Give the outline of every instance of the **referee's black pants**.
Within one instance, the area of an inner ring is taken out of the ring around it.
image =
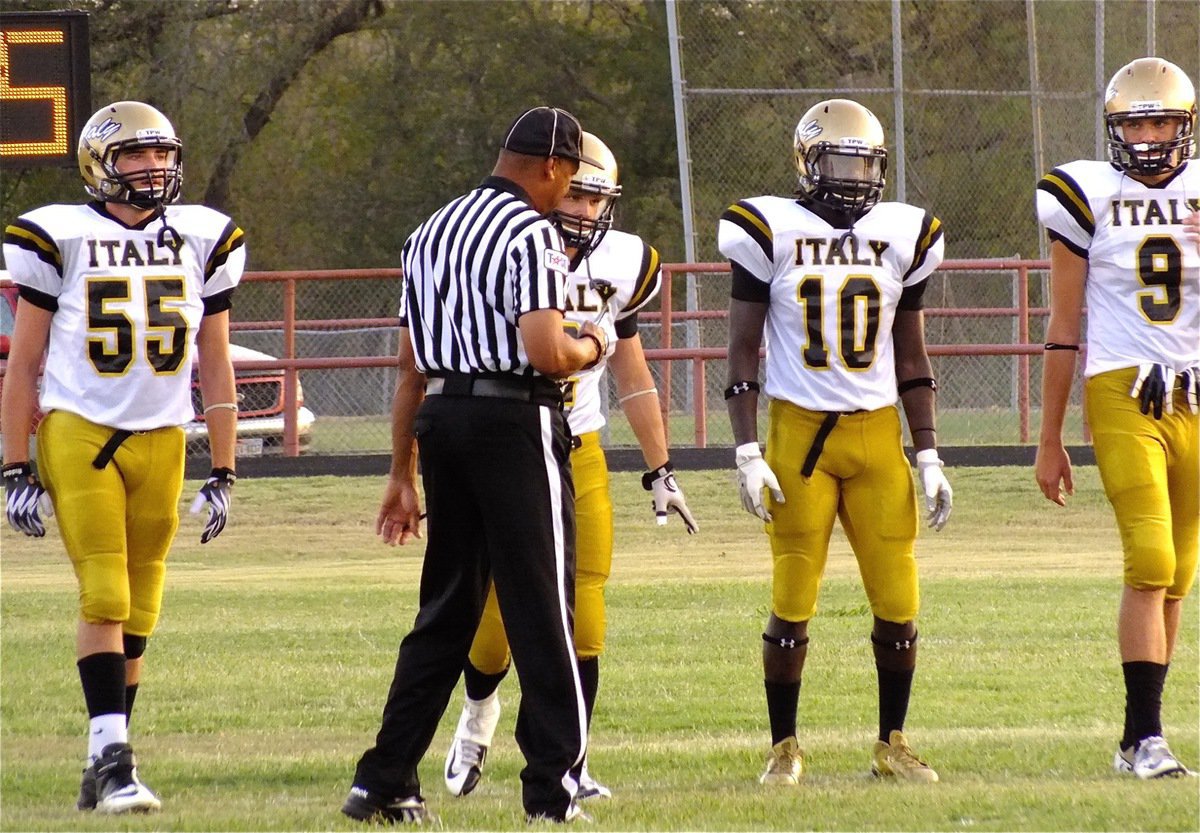
[[[569,771],[581,761],[586,743],[586,716],[573,647],[574,571],[574,490],[569,467],[569,441],[560,409],[511,399],[440,396],[426,397],[415,420],[428,518],[427,543],[420,588],[420,607],[413,630],[403,639],[376,744],[360,758],[354,784],[389,797],[420,793],[417,766],[430,744],[462,670],[483,610],[489,579],[493,579],[522,693],[515,736],[528,764],[521,773],[526,814],[563,818],[577,786]]]

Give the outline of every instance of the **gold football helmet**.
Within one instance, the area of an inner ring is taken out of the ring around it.
[[[120,101],[102,108],[92,116],[82,130],[77,151],[79,169],[89,195],[102,201],[130,204],[145,210],[178,200],[182,183],[182,144],[169,120],[154,107],[138,101]],[[115,167],[118,156],[130,148],[164,147],[170,151],[167,166],[128,174],[120,174]]]
[[[1121,68],[1111,79],[1106,90],[1104,107],[1110,159],[1114,165],[1132,174],[1155,175],[1172,172],[1194,155],[1197,114],[1195,90],[1191,80],[1179,67],[1164,59],[1150,57],[1136,60]],[[1125,142],[1121,124],[1128,119],[1172,117],[1180,119],[1179,131],[1173,139],[1160,143]]]
[[[583,132],[581,146],[582,154],[601,163],[598,167],[582,161],[570,183],[569,196],[576,197],[600,196],[604,198],[597,216],[593,218],[571,213],[561,209],[555,211],[566,245],[588,254],[598,246],[603,237],[613,224],[613,212],[616,200],[622,194],[617,161],[608,146],[592,133]]]
[[[802,195],[835,209],[845,211],[864,211],[879,202],[886,182],[887,153],[882,125],[871,111],[856,102],[845,99],[830,99],[816,104],[801,117],[794,134],[794,158],[799,180],[799,191]]]

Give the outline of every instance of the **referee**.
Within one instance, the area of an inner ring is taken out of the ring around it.
[[[586,716],[572,644],[574,567],[574,490],[568,462],[570,447],[557,379],[594,364],[609,351],[603,330],[586,324],[577,339],[563,331],[568,263],[558,230],[547,218],[565,194],[581,161],[599,165],[581,154],[581,125],[568,111],[537,106],[521,114],[506,131],[494,170],[479,186],[439,209],[408,238],[401,252],[404,272],[398,382],[392,408],[393,460],[376,527],[384,542],[404,544],[421,533],[414,447],[419,455],[429,525],[416,622],[402,642],[375,746],[362,755],[342,813],[363,821],[422,823],[431,818],[421,794],[417,768],[432,739],[464,665],[483,607],[489,581],[493,581],[523,689],[515,736],[528,764],[522,772],[524,810],[530,819],[571,820],[581,813],[575,800],[577,770],[586,746]]]

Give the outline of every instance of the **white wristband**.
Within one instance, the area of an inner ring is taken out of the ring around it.
[[[917,452],[916,459],[917,463],[935,464],[942,465],[943,463],[939,456],[937,449],[925,449]]]
[[[211,411],[218,409],[227,409],[237,413],[239,409],[237,404],[233,402],[226,402],[224,403],[216,403],[209,405],[204,408],[203,413],[207,414]]]

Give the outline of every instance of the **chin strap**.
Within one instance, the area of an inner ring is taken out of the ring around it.
[[[161,247],[167,247],[177,254],[182,246],[183,242],[182,238],[175,228],[168,224],[166,217],[166,206],[161,200],[157,204],[158,216],[162,223],[162,228],[158,231],[157,244]]]

